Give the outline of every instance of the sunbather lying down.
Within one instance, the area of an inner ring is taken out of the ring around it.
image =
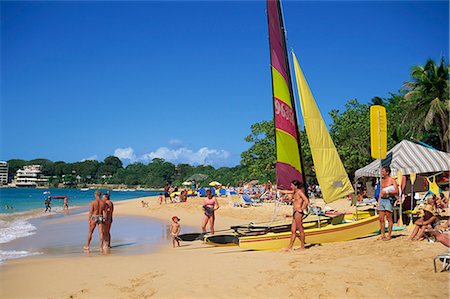
[[[448,247],[450,247],[450,231],[448,230],[428,230],[424,232],[427,237],[434,237],[434,238],[445,246]]]

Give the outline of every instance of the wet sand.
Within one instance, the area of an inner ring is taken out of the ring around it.
[[[259,252],[242,250],[238,247],[218,247],[206,246],[199,241],[182,243],[182,247],[173,249],[169,241],[165,241],[158,250],[140,254],[114,254],[114,248],[110,255],[93,254],[89,256],[75,255],[30,258],[9,261],[0,267],[2,284],[0,297],[5,298],[209,298],[376,298],[384,297],[389,298],[449,298],[449,273],[433,273],[433,257],[446,249],[443,245],[436,243],[406,241],[407,232],[395,232],[395,238],[390,241],[378,241],[376,236],[351,241],[314,246],[307,250],[288,253],[280,251],[267,251]],[[187,232],[186,226],[192,226],[191,230],[199,229],[201,218],[201,199],[190,198],[188,203],[159,205],[156,198],[146,198],[150,203],[149,207],[141,208],[140,199],[116,203],[117,216],[138,216],[161,220],[162,224],[169,224],[171,216],[176,215],[181,218],[183,232]],[[268,221],[273,217],[274,205],[269,203],[259,207],[239,208],[231,207],[236,198],[220,199],[221,208],[217,212],[217,230],[227,228],[231,225]],[[291,207],[283,206],[277,214],[280,220],[291,213]],[[349,204],[345,200],[329,205],[344,208]]]

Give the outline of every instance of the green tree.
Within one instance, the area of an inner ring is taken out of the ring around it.
[[[114,167],[116,169],[118,169],[123,168],[123,164],[121,160],[117,157],[115,156],[109,156],[104,159],[104,164],[107,165]]]
[[[248,180],[256,179],[263,180],[274,180],[275,176],[276,150],[275,139],[274,120],[264,121],[251,125],[251,134],[245,137],[245,141],[252,144],[250,148],[242,153],[241,154],[241,165],[247,167],[249,176]]]
[[[352,177],[355,171],[361,167],[367,164],[371,161],[370,134],[369,105],[361,104],[355,99],[348,102],[345,106],[345,111],[333,110],[330,112],[333,122],[330,126],[330,133],[345,168],[350,177]]]
[[[14,178],[14,177],[19,169],[23,168],[23,166],[28,165],[28,161],[19,159],[12,159],[6,162],[8,162],[8,181],[12,181]]]
[[[420,135],[423,130],[429,132],[435,130],[439,139],[439,145],[432,144],[432,145],[449,152],[449,66],[442,57],[439,67],[432,59],[428,59],[424,66],[414,66],[411,73],[412,81],[406,82],[402,90],[406,92],[405,97],[409,104],[405,106],[406,109],[403,120],[407,120],[406,121],[410,127],[410,133]],[[431,143],[432,139],[423,141]]]

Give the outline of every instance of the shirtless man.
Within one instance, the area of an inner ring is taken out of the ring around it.
[[[113,216],[114,206],[111,200],[110,199],[110,195],[111,194],[107,193],[103,195],[103,200],[105,204],[105,208],[106,214],[104,224],[104,233],[105,247],[107,248],[111,248],[111,238],[110,231],[113,220]]]
[[[176,216],[173,216],[172,218],[171,231],[172,241],[174,249],[176,247],[175,245],[176,243],[179,248],[180,246],[179,238],[178,236],[180,232],[181,228],[181,226],[178,222],[181,220]]]
[[[389,166],[384,166],[381,170],[382,179],[381,183],[380,194],[378,201],[377,207],[379,212],[379,216],[380,226],[381,235],[379,239],[385,241],[391,239],[391,236],[393,224],[393,220],[392,216],[393,212],[393,202],[397,199],[395,198],[399,193],[398,186],[396,182],[390,175],[391,171]],[[385,218],[388,222],[388,233],[387,238],[385,235]]]
[[[291,226],[291,235],[289,247],[285,250],[290,252],[293,248],[294,243],[297,236],[297,229],[299,232],[299,237],[301,244],[300,250],[305,250],[305,235],[302,223],[303,217],[307,208],[309,204],[309,199],[305,195],[302,190],[302,183],[297,180],[293,180],[291,184],[292,190],[279,190],[280,193],[287,194],[291,194],[293,199],[293,218]]]
[[[88,217],[89,231],[86,245],[84,246],[84,250],[88,251],[94,230],[98,223],[98,227],[100,239],[100,251],[104,250],[103,249],[104,236],[103,229],[104,227],[103,222],[106,216],[106,212],[105,210],[106,206],[104,202],[100,198],[101,193],[98,189],[95,192],[95,199],[90,203],[90,207]]]

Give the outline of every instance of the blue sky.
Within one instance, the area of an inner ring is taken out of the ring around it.
[[[117,155],[126,163],[137,161],[146,163],[156,156],[175,163],[208,164],[215,166],[233,166],[239,164],[241,152],[251,146],[243,140],[253,123],[270,119],[273,115],[266,11],[264,1],[238,2],[202,1],[165,2],[147,1],[132,2],[104,1],[7,2],[1,1],[1,95],[0,160],[44,158],[73,162],[88,159],[102,160],[108,155]],[[413,65],[424,64],[427,58],[439,60],[442,55],[448,61],[449,29],[448,2],[415,1],[369,2],[284,1],[283,6],[289,49],[294,49],[325,121],[332,122],[327,113],[333,109],[343,109],[346,102],[354,97],[365,104],[375,96],[385,97],[399,90]]]

